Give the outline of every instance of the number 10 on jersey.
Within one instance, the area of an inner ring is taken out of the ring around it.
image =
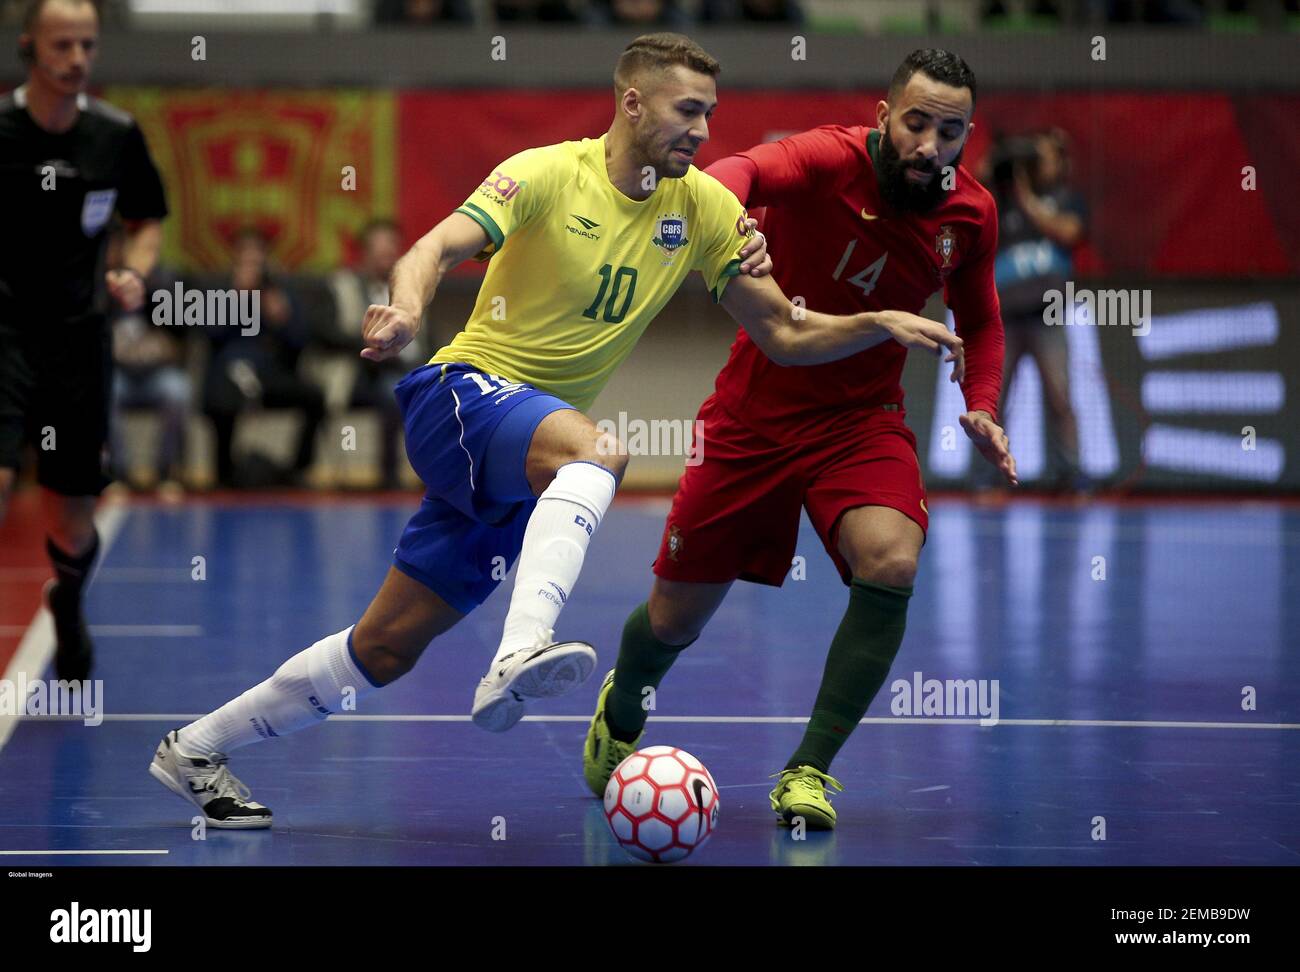
[[[616,269],[607,263],[599,271],[601,282],[595,298],[589,307],[583,311],[583,316],[592,320],[598,320],[598,309],[604,300],[603,319],[606,323],[616,324],[622,322],[629,308],[633,298],[638,271],[633,267],[622,266]],[[607,299],[606,292],[610,291]]]

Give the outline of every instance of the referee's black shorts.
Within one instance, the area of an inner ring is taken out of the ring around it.
[[[105,473],[112,361],[108,326],[102,314],[90,313],[60,320],[15,320],[8,315],[0,319],[0,467],[19,468],[25,442],[32,442],[36,451],[38,483],[56,493],[71,496],[99,495],[111,480]]]

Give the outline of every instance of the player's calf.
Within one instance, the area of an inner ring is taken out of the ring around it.
[[[354,654],[369,675],[378,686],[387,686],[412,670],[432,639],[419,634],[413,634],[410,630],[370,619],[369,613],[359,621],[354,629],[352,647]]]
[[[505,731],[522,718],[526,699],[552,697],[569,692],[589,676],[596,662],[594,649],[582,642],[554,643],[553,634],[559,614],[574,590],[589,544],[611,504],[627,458],[616,438],[602,435],[586,417],[570,408],[551,412],[538,426],[529,445],[526,469],[530,487],[539,494],[523,535],[515,583],[501,641],[487,674],[479,684],[471,713],[476,725],[494,731]]]
[[[697,639],[722,602],[730,588],[732,582],[716,583],[701,583],[672,581],[656,577],[646,607],[653,637],[665,645],[685,647]]]
[[[415,666],[425,649],[435,638],[450,629],[464,616],[424,585],[394,568],[390,568],[384,583],[352,631],[351,649],[361,667],[377,686],[386,686],[407,673]]]

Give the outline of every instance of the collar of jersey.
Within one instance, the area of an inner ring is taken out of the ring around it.
[[[878,161],[879,143],[880,133],[879,129],[873,128],[868,131],[866,145],[870,160],[874,163]]]
[[[606,141],[604,134],[597,141],[599,173],[610,193],[619,203],[637,209],[644,207],[657,197],[658,185],[648,198],[644,200],[634,200],[627,196],[613,184],[609,176],[606,159]]]

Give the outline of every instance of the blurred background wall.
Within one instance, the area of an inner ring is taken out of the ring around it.
[[[712,3],[628,2],[276,0],[127,0],[106,4],[96,93],[138,118],[170,193],[163,262],[184,286],[220,285],[236,234],[253,227],[268,241],[270,260],[310,326],[338,315],[327,276],[362,259],[358,235],[374,217],[393,217],[407,246],[460,203],[501,160],[524,147],[603,133],[612,114],[611,66],[628,39],[654,29],[686,30],[723,62],[719,108],[699,164],[819,124],[867,124],[897,62],[917,46],[951,47],[971,63],[980,84],[974,131],[962,162],[986,179],[991,153],[1010,136],[1053,128],[1070,140],[1070,183],[1088,209],[1088,233],[1073,254],[1072,282],[1079,288],[1150,292],[1151,332],[1140,338],[1124,327],[1068,326],[1072,401],[1079,424],[1080,462],[1096,484],[1125,489],[1299,489],[1300,435],[1294,384],[1300,362],[1300,125],[1300,11],[1292,0],[742,0]],[[668,307],[592,410],[594,419],[689,422],[725,358],[735,327],[698,285],[688,284]],[[961,404],[932,361],[912,356],[905,376],[906,402],[928,484],[957,487],[971,482],[972,458],[956,423]],[[332,449],[344,427],[374,428],[374,414],[333,393],[312,481],[319,485],[372,485],[378,448]],[[1026,359],[1017,378],[1009,430],[1026,483],[1046,475],[1047,429],[1035,367]],[[482,268],[464,267],[444,285],[430,314],[426,353],[451,338],[471,307]],[[186,476],[199,487],[212,481],[211,431],[196,405],[189,420]],[[239,439],[286,453],[294,415],[267,413],[246,422]],[[629,485],[671,487],[681,470],[683,455],[638,455],[628,476]],[[302,365],[314,382],[345,386],[349,357],[334,347]],[[148,415],[125,416],[127,452],[148,454],[158,430]],[[198,394],[208,359],[202,336],[185,334],[186,362]],[[0,73],[4,89],[23,80],[16,57]],[[0,5],[13,48],[17,4]],[[775,245],[774,260],[798,258]],[[945,318],[938,296],[927,312]]]

